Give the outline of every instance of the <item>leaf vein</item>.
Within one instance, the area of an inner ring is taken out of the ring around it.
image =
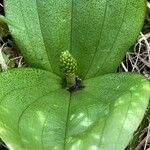
[[[39,13],[38,4],[37,0],[34,1],[36,1],[36,5],[38,18],[40,29],[40,30],[42,37],[43,42],[45,49],[48,60],[51,67],[52,72],[54,73],[50,59],[48,54],[46,46],[45,41],[43,34],[43,32],[41,28],[41,21]]]
[[[70,111],[71,99],[71,93],[70,96],[68,107],[68,110],[66,122],[65,134],[64,143],[64,150],[66,149],[66,145],[67,133],[69,121],[69,114],[70,116],[69,111],[70,113],[69,109]]]
[[[105,21],[106,17],[106,14],[108,2],[107,0],[105,1],[105,5],[104,16],[101,29],[100,33],[99,38],[96,49],[95,50],[95,51],[90,64],[89,65],[88,70],[87,68],[87,73],[85,75],[84,79],[85,79],[91,67],[93,62],[94,62],[94,59],[98,50],[98,47],[100,42],[102,38],[102,33]]]
[[[113,51],[112,50],[116,42],[119,35],[121,29],[124,22],[125,15],[127,10],[127,8],[128,4],[127,6],[128,2],[127,4],[128,0],[126,0],[126,4],[124,13],[122,19],[122,21],[118,30],[117,33],[116,37],[115,37],[112,45],[108,51],[108,55],[104,61],[103,62],[100,68],[103,69],[103,67],[105,63],[105,61],[106,63],[109,58],[108,56],[110,56],[111,55]],[[96,74],[100,71],[98,70],[95,74],[94,76],[96,76]]]

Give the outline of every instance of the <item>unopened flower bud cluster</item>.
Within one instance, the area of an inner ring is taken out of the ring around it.
[[[60,68],[67,77],[69,74],[74,74],[76,71],[77,65],[76,61],[70,53],[69,51],[63,51],[65,52],[61,52],[60,59]]]

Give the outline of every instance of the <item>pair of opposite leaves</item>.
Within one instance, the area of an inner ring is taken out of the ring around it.
[[[82,150],[122,150],[126,147],[143,116],[148,103],[150,90],[149,83],[145,78],[139,75],[130,73],[113,73],[128,49],[134,42],[141,28],[145,12],[146,5],[146,1],[140,0],[115,0],[111,1],[105,0],[40,0],[4,0],[6,17],[9,21],[9,27],[15,41],[22,52],[27,62],[32,68],[15,69],[1,73],[0,78],[0,136],[11,150],[43,150],[55,149]],[[70,94],[66,89],[62,89],[61,83],[62,81],[58,63],[60,54],[63,50],[70,50],[78,64],[77,74],[82,78],[85,88],[80,91]]]

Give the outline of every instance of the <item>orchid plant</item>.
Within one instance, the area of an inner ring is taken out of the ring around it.
[[[14,41],[19,48],[29,67],[13,69],[0,73],[0,136],[9,148],[11,150],[109,150],[123,150],[128,144],[143,117],[149,101],[150,95],[150,82],[144,77],[136,73],[116,73],[117,67],[123,58],[128,49],[135,41],[141,29],[144,19],[146,7],[146,0],[85,0],[4,0],[5,17],[0,17],[7,22]]]

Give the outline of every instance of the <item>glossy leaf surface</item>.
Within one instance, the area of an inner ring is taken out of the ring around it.
[[[104,0],[12,0],[5,0],[5,8],[6,16],[10,23],[9,27],[16,42],[30,66],[50,71],[60,75],[58,64],[60,52],[66,50],[70,50],[75,57],[78,63],[78,75],[83,78],[88,78],[97,76],[115,71],[117,66],[120,63],[129,47],[133,44],[141,28],[144,19],[146,6],[146,0],[110,0],[112,1]]]
[[[116,150],[123,150],[126,146],[131,138],[133,133],[138,126],[143,116],[148,103],[150,88],[149,82],[144,77],[134,74],[127,73],[117,74],[111,74],[87,80],[84,81],[85,88],[82,90],[71,94],[60,86],[61,80],[58,76],[51,74],[50,72],[27,68],[29,69],[17,69],[0,74],[0,136],[6,143],[11,150],[29,150],[33,149],[40,150],[47,149],[64,150],[75,150],[79,149],[86,150],[109,150],[107,149]]]

